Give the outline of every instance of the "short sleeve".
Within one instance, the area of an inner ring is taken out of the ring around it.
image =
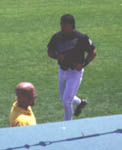
[[[90,38],[86,35],[85,34],[84,41],[84,50],[88,52],[93,51],[95,48],[95,46]]]
[[[57,36],[53,35],[48,44],[48,48],[51,49],[55,49],[56,45],[56,37]]]
[[[55,33],[50,40],[48,44],[48,55],[50,53],[52,58],[56,59],[57,57],[57,53],[56,49],[57,37]]]

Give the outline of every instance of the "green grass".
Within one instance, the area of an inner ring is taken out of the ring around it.
[[[0,104],[0,127],[7,127],[8,125],[9,112],[12,104],[16,100],[15,91],[16,84],[22,81],[29,81],[35,84],[38,95],[36,104],[33,109],[39,123],[59,121],[63,120],[63,110],[61,102],[59,101],[57,75],[58,67],[56,61],[48,58],[47,53],[47,44],[53,33],[57,32],[60,28],[59,24],[61,16],[66,13],[70,13],[74,15],[76,19],[76,27],[78,31],[88,34],[94,42],[97,48],[97,57],[85,70],[83,82],[79,89],[78,96],[85,98],[87,98],[89,103],[79,118],[84,117],[118,114],[122,113],[122,37],[122,0],[102,0],[104,1],[96,0],[80,0],[76,2],[76,0],[36,0],[38,1],[30,0],[1,0],[0,3]]]

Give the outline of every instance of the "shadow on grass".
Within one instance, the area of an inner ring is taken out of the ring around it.
[[[101,133],[89,135],[77,137],[65,139],[54,141],[40,141],[39,143],[32,145],[27,144],[23,146],[20,146],[11,148],[3,149],[6,150],[12,150],[24,148],[28,149],[32,147],[38,146],[42,146],[45,147],[52,144],[65,142],[78,140],[83,139],[96,137],[110,134],[118,133],[119,135],[119,133],[122,134],[122,129],[117,129],[117,130],[109,132],[103,133]]]

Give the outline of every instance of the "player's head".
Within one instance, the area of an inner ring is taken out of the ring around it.
[[[23,82],[19,83],[16,87],[16,92],[17,100],[19,104],[26,108],[29,106],[33,106],[35,101],[36,96],[37,96],[35,88],[33,84],[29,82]]]
[[[75,21],[74,16],[73,16],[70,14],[66,14],[62,16],[61,19],[60,23],[61,25],[61,30],[66,33],[72,32],[75,28]]]

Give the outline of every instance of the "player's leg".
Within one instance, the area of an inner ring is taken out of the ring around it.
[[[70,120],[72,119],[73,109],[73,99],[75,96],[78,90],[82,79],[83,73],[82,71],[76,71],[72,70],[74,71],[69,71],[67,74],[67,78],[65,90],[63,95],[64,109],[64,119],[66,120]],[[79,102],[80,104],[80,101]]]
[[[60,100],[63,100],[63,96],[66,85],[66,80],[64,72],[65,73],[62,69],[59,69],[58,74],[58,85],[60,97]]]

